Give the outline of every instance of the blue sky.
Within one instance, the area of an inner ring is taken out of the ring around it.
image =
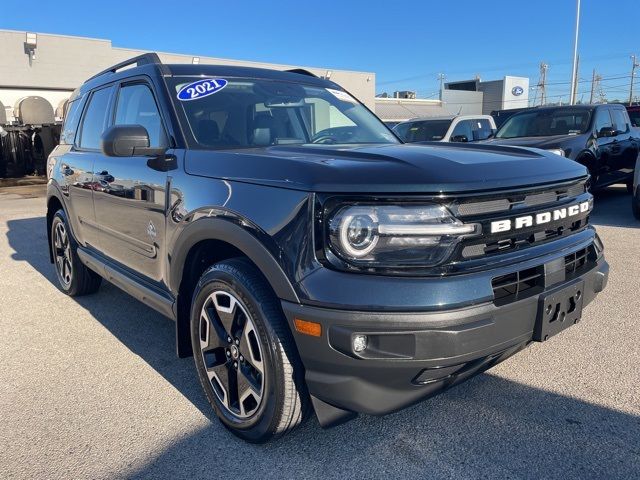
[[[534,2],[496,0],[481,2],[476,0],[384,2],[373,1],[215,1],[207,0],[174,2],[67,1],[43,2],[27,7],[23,1],[4,0],[0,15],[0,28],[111,39],[114,46],[301,65],[368,71],[377,73],[377,91],[416,90],[420,96],[430,96],[438,90],[437,73],[444,72],[448,80],[468,79],[478,74],[486,81],[508,75],[530,76],[532,85],[537,84],[540,61],[548,62],[548,96],[555,97],[568,94],[573,43],[575,0],[538,0]],[[604,78],[602,83],[610,99],[627,97],[632,53],[640,54],[638,31],[640,23],[640,0],[582,0],[580,51],[581,56],[579,93],[588,99],[592,69],[596,68]]]

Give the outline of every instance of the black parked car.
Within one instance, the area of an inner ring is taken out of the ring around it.
[[[364,106],[335,83],[308,74],[239,67],[200,65],[162,65],[155,54],[147,54],[107,70],[90,79],[72,95],[60,145],[51,153],[47,213],[50,254],[62,292],[74,296],[97,292],[103,277],[175,321],[178,356],[195,356],[195,365],[206,396],[223,424],[243,439],[260,442],[289,431],[303,420],[311,405],[322,426],[334,425],[361,413],[385,414],[418,402],[495,365],[535,341],[543,341],[579,321],[584,307],[606,286],[608,270],[600,240],[589,222],[593,196],[586,190],[587,170],[577,163],[543,152],[510,147],[460,144],[404,145]]]
[[[587,167],[591,176],[592,187],[601,188],[617,183],[625,183],[630,191],[632,187],[634,167],[640,151],[640,136],[637,129],[633,128],[624,106],[616,104],[604,104],[602,105],[590,105],[543,107],[528,110],[512,115],[500,128],[493,139],[487,140],[489,144],[512,145],[541,148],[577,161]]]

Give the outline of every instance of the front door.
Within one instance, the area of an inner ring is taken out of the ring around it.
[[[603,132],[613,129],[613,122],[608,108],[602,107],[596,109],[594,123],[594,133],[596,137],[596,145],[597,167],[591,171],[593,185],[608,183],[611,171],[615,170],[614,163],[617,153],[618,148],[616,144],[615,136],[603,135]]]
[[[100,231],[99,249],[104,255],[148,280],[157,283],[162,281],[162,260],[164,253],[167,173],[150,168],[148,157],[108,157],[102,154],[94,166],[94,180],[101,185],[94,192],[96,223]],[[168,143],[166,131],[150,83],[140,80],[119,85],[114,106],[113,124],[136,124],[144,126],[149,133],[150,147],[166,147]]]

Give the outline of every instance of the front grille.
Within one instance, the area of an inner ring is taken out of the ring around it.
[[[459,262],[472,261],[491,256],[510,252],[562,238],[584,230],[588,226],[589,212],[555,218],[550,222],[517,228],[512,227],[506,232],[491,233],[491,223],[497,220],[512,220],[521,217],[535,218],[536,214],[549,213],[560,208],[565,208],[591,199],[586,190],[586,180],[581,180],[572,183],[550,187],[541,187],[489,195],[485,197],[466,200],[451,206],[452,211],[466,223],[480,223],[483,234],[479,236],[466,238],[459,245],[454,255],[454,260]]]
[[[462,256],[465,260],[480,256],[509,251],[521,247],[529,246],[560,237],[569,235],[582,229],[587,225],[586,218],[552,228],[520,234],[514,233],[511,237],[498,239],[487,242],[464,246],[462,250]]]
[[[494,295],[494,301],[499,304],[508,303],[539,293],[544,288],[544,276],[542,267],[537,267],[515,272],[497,277],[492,280],[492,287]]]
[[[517,192],[509,194],[502,198],[495,198],[484,200],[472,200],[463,202],[453,207],[455,215],[461,217],[484,215],[498,213],[508,213],[517,209],[551,205],[558,202],[576,197],[586,192],[586,181],[580,181],[572,184],[550,188],[540,188],[527,192]]]
[[[506,274],[493,278],[492,283],[492,288],[494,296],[494,303],[499,306],[503,305],[541,293],[545,287],[545,268],[543,264],[539,266]],[[574,252],[564,257],[565,269],[565,279],[569,279],[581,274],[585,271],[594,266],[596,258],[598,254],[595,245]]]
[[[572,254],[565,256],[565,272],[568,274],[573,274],[580,271],[587,265],[589,254],[589,250],[586,248],[578,251]]]

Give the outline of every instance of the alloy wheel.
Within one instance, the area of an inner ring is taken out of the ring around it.
[[[67,287],[71,284],[73,272],[71,247],[68,234],[65,226],[63,222],[58,222],[55,227],[54,232],[54,250],[55,262],[58,275],[62,283]]]
[[[241,302],[229,292],[218,290],[209,295],[203,305],[200,316],[199,330],[200,348],[203,362],[211,386],[220,403],[230,414],[239,419],[247,419],[257,411],[262,401],[264,390],[264,359],[257,332],[253,320]]]

